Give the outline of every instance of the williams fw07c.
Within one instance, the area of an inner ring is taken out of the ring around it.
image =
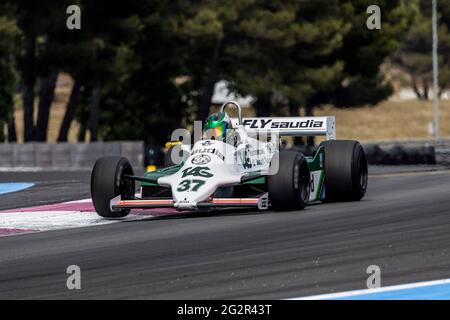
[[[152,172],[148,172],[143,176],[135,176],[132,167],[126,158],[118,157],[102,157],[96,162],[91,175],[91,193],[94,206],[100,216],[110,218],[127,216],[131,209],[159,208],[164,207],[193,211],[208,210],[216,208],[231,207],[280,210],[301,210],[310,202],[358,201],[364,196],[367,187],[368,169],[365,153],[358,141],[335,140],[335,117],[242,118],[240,105],[235,102],[230,102],[223,105],[219,112],[208,117],[204,123],[203,138],[192,145],[178,145],[178,156],[181,150],[182,157],[172,165]],[[326,141],[322,142],[312,156],[308,157],[299,152],[279,150],[280,136],[318,136],[325,135]],[[238,118],[230,118],[225,111],[226,105],[234,105],[238,111]],[[136,194],[136,181],[141,185]],[[175,152],[168,152],[167,156],[173,156]]]

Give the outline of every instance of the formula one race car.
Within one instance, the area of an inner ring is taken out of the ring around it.
[[[368,176],[368,169],[366,157],[362,147],[357,141],[335,140],[335,117],[242,118],[240,105],[235,102],[229,102],[222,106],[220,112],[209,116],[205,123],[202,139],[192,145],[176,145],[178,152],[171,152],[167,155],[182,155],[176,164],[151,172],[147,172],[143,177],[134,175],[132,166],[126,158],[118,157],[106,157],[98,159],[91,174],[91,193],[94,206],[98,214],[103,217],[122,217],[127,215],[131,209],[137,208],[141,209],[161,207],[167,207],[179,210],[208,210],[221,207],[244,207],[262,210],[270,208],[274,210],[301,210],[310,202],[318,201],[327,202],[360,200],[366,192]],[[306,157],[301,153],[293,151],[279,151],[280,136],[317,136],[324,135],[327,140],[321,143],[312,157]],[[231,119],[225,111],[225,107],[231,104],[238,108],[238,119]],[[136,193],[136,181],[140,182],[140,192]]]

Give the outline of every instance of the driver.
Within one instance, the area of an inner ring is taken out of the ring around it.
[[[231,129],[231,121],[228,115],[224,112],[218,112],[209,116],[205,121],[204,126],[205,130],[204,134],[204,138],[209,139],[213,139],[223,141],[221,142],[226,142],[227,134],[227,130]]]

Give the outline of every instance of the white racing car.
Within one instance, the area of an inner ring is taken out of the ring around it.
[[[327,202],[360,200],[366,192],[368,176],[367,160],[363,148],[357,141],[335,140],[335,118],[329,117],[241,118],[241,107],[235,102],[229,102],[222,106],[221,111],[210,116],[206,121],[202,140],[197,141],[194,145],[179,145],[174,148],[179,152],[169,152],[167,156],[182,154],[177,164],[151,172],[147,172],[143,177],[134,175],[132,167],[127,159],[122,157],[106,157],[98,159],[91,174],[91,193],[94,206],[99,216],[111,218],[125,216],[134,208],[143,208],[170,207],[179,210],[208,210],[219,207],[243,207],[259,209],[288,210],[301,210],[310,202],[318,201]],[[280,136],[318,136],[323,134],[327,140],[321,143],[312,157],[306,157],[300,152],[279,150]],[[231,119],[225,111],[226,105],[235,105],[238,110],[238,119]],[[136,195],[136,181],[140,182],[140,192]]]

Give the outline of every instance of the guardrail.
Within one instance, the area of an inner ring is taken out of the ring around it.
[[[0,168],[7,169],[20,169],[24,168],[58,170],[68,170],[91,169],[97,159],[103,156],[121,155],[129,159],[134,168],[143,168],[145,159],[145,150],[143,141],[115,141],[111,142],[77,143],[59,143],[55,144],[37,143],[16,144],[8,143],[0,144]],[[362,144],[366,152],[370,164],[435,164],[450,166],[450,139],[442,139],[438,141],[432,140],[403,140],[381,141],[364,141]],[[303,148],[297,151],[306,153],[314,151]]]
[[[369,164],[380,165],[436,164],[446,166],[450,166],[450,139],[442,139],[438,141],[430,140],[401,140],[379,141],[362,141],[361,143],[366,153]],[[295,146],[291,149],[300,152],[307,156],[313,155],[318,146],[312,147],[304,146]]]
[[[22,144],[8,143],[0,144],[0,168],[29,168],[60,169],[64,170],[71,169],[91,169],[97,159],[103,156],[121,155],[129,159],[131,163],[134,167],[143,167],[144,163],[144,143],[141,141],[112,141],[114,142],[70,143],[59,143],[55,144],[37,143],[28,143]]]
[[[450,164],[450,139],[442,139],[437,141],[432,139],[426,139],[422,140],[402,140],[380,141],[375,141],[361,142],[364,148],[368,157],[369,163],[378,164],[437,164],[449,166]]]

